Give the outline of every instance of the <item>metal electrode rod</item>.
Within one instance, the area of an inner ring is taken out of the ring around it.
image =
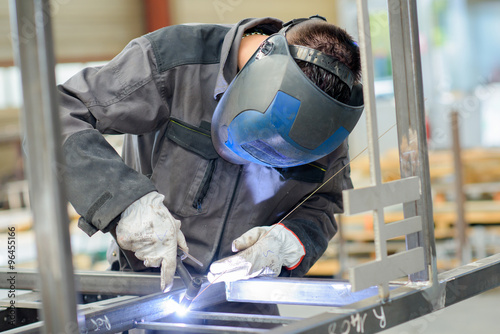
[[[76,301],[69,231],[69,220],[67,212],[67,205],[62,178],[62,161],[60,131],[54,69],[56,65],[54,61],[49,0],[10,0],[12,33],[16,65],[20,68],[22,82],[23,104],[22,122],[27,146],[27,158],[25,162],[28,178],[36,239],[41,292],[43,305],[42,315],[45,333],[74,333],[79,332],[76,313]],[[36,27],[34,33],[32,27]]]

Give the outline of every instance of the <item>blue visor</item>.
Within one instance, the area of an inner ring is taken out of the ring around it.
[[[300,105],[300,101],[285,93],[278,91],[269,108],[263,113],[253,110],[248,110],[235,117],[228,127],[228,139],[225,144],[231,151],[248,161],[264,165],[286,167],[308,163],[316,160],[329,153],[332,146],[339,146],[349,133],[345,128],[341,127],[327,140],[313,150],[307,150],[290,138],[289,134],[297,115]]]
[[[285,37],[279,34],[275,34],[267,39],[250,59],[232,82],[218,104],[212,120],[212,140],[217,151],[223,158],[233,163],[242,164],[251,162],[263,165],[277,167],[290,167],[304,164],[317,160],[333,151],[345,140],[356,124],[363,110],[361,85],[353,85],[351,101],[346,104],[339,102],[322,91],[307,78],[291,56]]]

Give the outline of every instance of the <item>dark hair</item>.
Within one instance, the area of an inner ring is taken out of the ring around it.
[[[286,33],[286,37],[289,44],[300,45],[309,47],[335,57],[352,71],[356,82],[359,81],[361,74],[361,69],[359,49],[351,37],[345,30],[334,25],[318,19],[310,19],[290,28]],[[302,61],[296,61],[303,71],[318,87],[337,100],[344,103],[350,99],[351,92],[348,86],[335,75],[313,64]]]

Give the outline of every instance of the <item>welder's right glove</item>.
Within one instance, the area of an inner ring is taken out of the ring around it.
[[[172,287],[176,266],[177,246],[188,253],[188,248],[183,234],[180,230],[181,222],[173,217],[163,203],[164,196],[155,191],[147,194],[130,205],[122,214],[116,228],[117,243],[124,249],[134,252],[137,258],[144,261],[144,265],[148,267],[159,267],[161,264],[161,287],[162,291],[168,291]]]

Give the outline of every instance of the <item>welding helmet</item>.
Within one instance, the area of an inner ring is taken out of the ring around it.
[[[354,85],[354,78],[349,69],[335,58],[308,47],[288,45],[284,32],[289,26],[265,40],[233,80],[219,102],[212,118],[212,140],[215,148],[221,157],[234,164],[246,164],[250,162],[273,167],[290,167],[305,164],[319,159],[335,150],[347,138],[359,119],[363,109],[362,89],[360,84]],[[335,74],[351,87],[351,99],[346,103],[342,103],[328,95],[314,84],[301,70],[293,58],[313,63]]]

